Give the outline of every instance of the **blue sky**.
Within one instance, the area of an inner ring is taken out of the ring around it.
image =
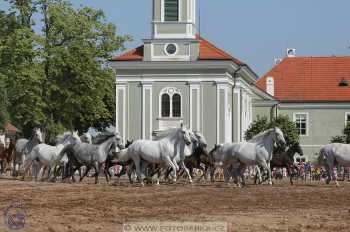
[[[257,74],[262,75],[273,66],[274,58],[284,57],[287,48],[297,48],[297,56],[316,56],[349,55],[350,37],[350,16],[349,12],[350,6],[350,0],[246,0],[242,1],[234,0],[198,0],[201,11],[201,33],[203,37],[215,43],[216,45],[249,64]],[[127,48],[132,48],[142,43],[142,39],[150,37],[151,30],[152,0],[71,0],[77,7],[81,4],[103,9],[107,16],[109,21],[116,24],[121,34],[131,34],[135,41],[127,44]],[[3,0],[0,0],[0,8],[5,10],[6,6]]]

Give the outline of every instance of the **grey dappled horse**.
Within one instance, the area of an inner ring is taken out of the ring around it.
[[[75,143],[67,146],[61,151],[59,157],[63,157],[66,153],[71,163],[71,168],[76,167],[80,168],[82,166],[86,166],[87,171],[94,167],[95,171],[95,184],[98,184],[98,179],[99,173],[103,163],[105,163],[106,159],[109,154],[111,149],[117,149],[115,148],[123,149],[124,147],[122,143],[122,140],[119,134],[115,134],[110,136],[106,141],[99,145],[95,145],[81,142],[80,140],[75,142]],[[75,173],[72,169],[70,173]]]
[[[324,166],[326,168],[327,176],[328,176],[327,180],[327,184],[329,184],[331,180],[335,180],[336,186],[339,186],[339,182],[338,184],[337,178],[334,172],[334,167],[338,165],[345,167],[350,167],[350,145],[348,144],[333,143],[325,146],[321,148],[320,153],[318,159],[319,164]]]
[[[25,156],[29,154],[35,146],[43,142],[43,136],[41,131],[40,128],[34,128],[32,134],[32,135],[29,140],[24,138],[17,140],[14,153],[13,154],[13,176],[16,176],[20,168],[20,166],[23,162],[25,160]]]
[[[255,136],[250,140],[245,142],[237,143],[229,143],[218,145],[210,152],[216,165],[221,166],[226,170],[232,165],[234,168],[236,182],[239,183],[236,176],[240,176],[242,183],[245,184],[244,176],[243,175],[245,170],[248,166],[252,166],[259,165],[268,172],[269,184],[272,185],[271,175],[270,162],[273,156],[273,148],[275,143],[278,143],[284,145],[286,144],[282,131],[276,127],[262,132]],[[212,177],[213,173],[214,169],[212,169]]]

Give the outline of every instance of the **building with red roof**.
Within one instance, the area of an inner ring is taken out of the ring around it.
[[[309,159],[314,159],[316,154],[323,145],[330,143],[332,136],[341,135],[346,124],[350,122],[350,57],[340,57],[336,56],[324,57],[298,57],[294,55],[290,55],[285,58],[257,81],[257,87],[275,97],[279,103],[273,111],[281,114],[285,114],[295,121],[298,130],[301,137],[301,143],[303,148]],[[254,109],[254,115],[269,115],[270,111],[270,107],[265,107],[263,101],[256,101]]]
[[[179,126],[183,123],[193,130],[202,132],[210,145],[223,142],[242,141],[244,137],[244,133],[252,119],[252,103],[254,98],[273,101],[273,97],[267,94],[255,86],[257,75],[246,63],[231,55],[209,41],[198,35],[196,23],[196,0],[153,0],[152,35],[150,39],[143,39],[143,45],[119,55],[111,59],[111,65],[116,72],[117,120],[117,127],[123,138],[144,139],[151,139],[153,134],[165,129]]]

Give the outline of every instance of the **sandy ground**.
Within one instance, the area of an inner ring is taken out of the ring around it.
[[[295,186],[289,186],[288,182],[275,182],[275,186],[257,186],[251,185],[242,189],[220,183],[209,184],[204,183],[189,185],[182,182],[176,184],[144,187],[131,186],[125,182],[109,184],[103,182],[95,186],[92,179],[88,179],[84,183],[74,184],[21,181],[6,179],[0,179],[0,231],[10,231],[5,224],[3,219],[4,215],[3,211],[12,201],[20,201],[24,203],[27,216],[25,228],[21,231],[39,232],[44,231],[54,232],[63,231],[103,231],[107,232],[121,231],[122,223],[163,221],[190,222],[208,222],[223,221],[228,223],[230,231],[350,231],[350,182],[344,182],[340,188],[317,183],[299,181]]]

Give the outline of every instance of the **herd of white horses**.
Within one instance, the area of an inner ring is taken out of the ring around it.
[[[245,186],[245,180],[244,173],[248,167],[261,167],[267,174],[268,183],[272,186],[270,163],[273,157],[274,145],[287,145],[282,131],[278,128],[272,128],[254,136],[251,140],[239,143],[232,143],[218,144],[208,152],[206,139],[201,133],[191,131],[182,125],[178,128],[170,129],[160,132],[151,140],[137,140],[125,146],[119,134],[113,133],[106,135],[96,143],[92,143],[92,138],[88,133],[79,137],[78,132],[67,132],[56,137],[56,147],[43,143],[43,138],[40,128],[35,128],[30,139],[18,139],[12,154],[12,176],[20,176],[24,180],[28,173],[37,179],[39,173],[42,172],[42,179],[47,172],[47,179],[53,181],[62,174],[62,179],[69,178],[75,181],[75,172],[79,172],[81,181],[88,174],[90,170],[94,169],[95,183],[98,183],[99,174],[103,170],[108,181],[110,176],[109,169],[115,165],[119,165],[123,168],[122,173],[135,173],[139,182],[143,187],[145,179],[154,177],[157,173],[156,181],[157,185],[164,174],[172,182],[176,182],[180,172],[185,173],[190,183],[193,183],[193,169],[205,167],[203,171],[213,180],[215,169],[219,167],[223,169],[226,182],[232,178],[238,186]],[[333,179],[338,187],[339,184],[333,170],[336,165],[350,167],[350,145],[342,144],[328,144],[320,150],[317,163],[325,167],[328,175],[327,184]],[[260,183],[263,182],[260,172],[260,168],[255,168]],[[0,145],[5,142],[4,138],[0,138]],[[85,171],[82,176],[80,171],[83,167]]]

